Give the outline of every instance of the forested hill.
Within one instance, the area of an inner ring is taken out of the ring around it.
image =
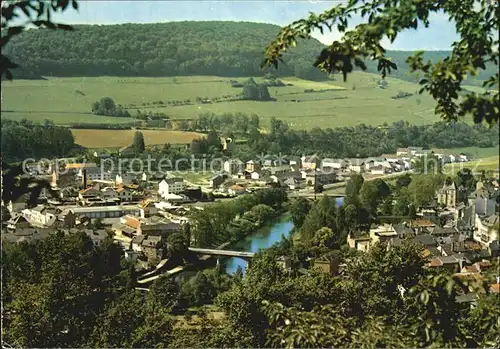
[[[14,78],[38,78],[42,76],[164,76],[187,75],[213,75],[231,77],[264,75],[260,68],[266,46],[275,38],[281,28],[277,25],[260,23],[212,21],[206,22],[185,21],[177,22],[150,24],[97,25],[77,25],[74,32],[43,30],[28,30],[9,43],[5,53],[17,62],[22,62],[22,68],[14,70]],[[279,75],[294,75],[300,78],[315,80],[326,78],[325,74],[312,66],[316,57],[325,45],[314,39],[301,42],[292,50],[285,55],[285,64],[280,64]],[[413,52],[393,51],[387,53],[399,67],[391,76],[413,81],[418,78],[410,75],[405,59]],[[444,58],[448,53],[444,51],[431,51],[425,53],[425,58],[434,61]],[[480,72],[477,78],[481,80],[494,73],[493,66],[486,72]],[[367,61],[368,72],[377,73],[376,63]]]
[[[250,76],[262,75],[260,64],[264,57],[265,48],[278,33],[280,29],[278,25],[243,22],[223,22],[219,21],[203,22],[188,21],[152,24],[94,25],[78,25],[73,32],[41,30],[28,30],[11,42],[5,53],[16,61],[22,62],[22,69],[13,70],[15,78],[36,78],[42,76],[99,76],[103,75],[122,76],[164,76],[187,75]],[[281,74],[311,79],[325,78],[325,74],[312,66],[316,54],[325,46],[316,40],[308,40],[303,42],[287,54],[285,64],[280,69]]]

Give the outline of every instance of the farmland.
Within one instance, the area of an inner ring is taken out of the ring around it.
[[[493,156],[482,158],[471,162],[448,164],[444,166],[443,173],[449,175],[453,175],[457,173],[460,169],[467,168],[471,169],[474,172],[483,171],[481,170],[488,171],[496,171],[499,167],[499,163],[500,159],[498,155]]]
[[[71,129],[72,132],[75,139],[75,143],[87,148],[118,148],[132,144],[135,131],[133,130],[107,130],[85,129]],[[146,146],[147,145],[153,145],[169,143],[172,144],[185,144],[189,143],[196,138],[200,138],[203,134],[193,132],[189,132],[162,130],[141,130],[144,136]]]
[[[499,146],[494,147],[483,148],[477,147],[464,147],[460,148],[442,149],[433,149],[434,153],[451,154],[455,155],[463,153],[473,157],[473,159],[477,159],[482,158],[491,157],[499,154]]]
[[[232,79],[213,76],[198,76],[151,78],[136,77],[132,78],[110,77],[80,78],[48,78],[44,80],[16,80],[4,83],[2,94],[2,118],[20,119],[25,118],[35,121],[51,120],[58,124],[69,125],[75,123],[127,123],[134,119],[102,116],[90,114],[91,104],[103,97],[110,96],[118,104],[129,106],[133,105],[142,112],[162,112],[174,119],[194,118],[201,112],[211,112],[219,114],[240,112],[260,115],[264,129],[272,116],[285,120],[295,129],[309,129],[319,126],[323,128],[330,127],[353,126],[361,123],[375,125],[401,120],[405,120],[417,125],[427,124],[438,120],[433,111],[435,103],[431,97],[426,95],[414,95],[406,98],[392,99],[398,92],[416,93],[418,85],[397,79],[387,78],[388,85],[386,89],[377,88],[378,75],[367,73],[357,72],[350,75],[346,83],[340,78],[323,82],[313,82],[292,77],[281,80],[291,86],[269,88],[270,95],[277,101],[264,102],[250,101],[237,101],[202,104],[196,103],[196,97],[212,99],[225,95],[235,95],[241,92],[241,88],[233,88],[228,81]],[[166,101],[189,100],[191,105],[175,106],[166,106]],[[305,89],[328,90],[323,92],[305,93]],[[241,83],[248,78],[233,78]],[[136,109],[129,109],[132,115],[136,114]],[[151,104],[160,101],[165,104]]]

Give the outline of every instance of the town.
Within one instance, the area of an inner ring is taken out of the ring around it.
[[[312,199],[325,194],[343,198],[342,190],[329,194],[327,188],[342,188],[353,174],[362,174],[366,180],[413,173],[415,161],[432,153],[419,147],[399,148],[396,154],[386,154],[376,158],[336,159],[322,159],[316,155],[309,156],[247,161],[224,160],[222,172],[210,176],[205,185],[197,185],[177,176],[148,173],[113,173],[104,170],[95,163],[74,163],[58,166],[54,164],[40,163],[28,165],[26,176],[50,181],[52,194],[46,187],[41,191],[34,207],[28,207],[24,196],[16,202],[3,203],[8,210],[10,219],[4,222],[2,240],[13,243],[40,239],[58,231],[69,233],[83,230],[97,246],[109,235],[121,246],[127,259],[140,262],[145,271],[156,266],[162,258],[162,251],[166,251],[166,237],[183,229],[183,225],[189,225],[189,212],[195,210],[203,210],[206,203],[225,200],[266,188],[284,188],[290,197],[307,197]],[[494,231],[488,231],[499,222],[495,211],[498,194],[498,174],[497,179],[486,185],[479,181],[476,191],[463,194],[465,188],[452,185],[443,187],[437,192],[435,201],[416,210],[418,218],[396,225],[380,225],[358,236],[349,236],[347,242],[350,247],[362,251],[368,251],[370,246],[378,242],[391,246],[406,236],[412,236],[426,248],[426,253],[434,258],[430,265],[441,264],[463,265],[464,261],[453,256],[465,253],[477,253],[486,258],[498,256],[498,242]],[[452,155],[432,154],[443,163],[467,163],[470,159],[464,154]]]

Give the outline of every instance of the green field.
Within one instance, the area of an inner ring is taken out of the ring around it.
[[[272,102],[238,101],[207,104],[195,104],[196,97],[214,98],[224,95],[234,95],[241,92],[241,88],[232,88],[227,77],[203,76],[152,78],[131,78],[109,77],[83,78],[49,78],[45,80],[16,80],[2,83],[2,117],[17,119],[27,118],[38,122],[48,118],[59,124],[69,124],[77,122],[98,123],[120,123],[133,121],[130,119],[99,116],[90,114],[91,104],[103,97],[112,97],[117,104],[127,105],[134,104],[143,111],[163,112],[173,118],[194,118],[201,112],[230,113],[240,112],[249,114],[254,113],[262,117],[264,128],[268,119],[273,116],[288,121],[294,129],[309,129],[316,126],[327,127],[353,126],[362,123],[376,125],[404,119],[416,125],[428,124],[439,119],[432,113],[436,102],[428,95],[414,95],[410,97],[396,100],[390,99],[400,91],[414,93],[418,90],[418,85],[397,79],[387,78],[388,89],[377,88],[378,75],[366,73],[357,72],[349,75],[347,83],[340,78],[325,82],[315,82],[291,78],[281,79],[292,86],[269,88],[270,94],[277,100]],[[142,104],[160,101],[185,100],[190,99],[195,105],[177,106],[156,106]],[[308,93],[304,93],[304,89],[335,89],[335,91]],[[241,82],[248,78],[232,78]],[[131,108],[132,116],[137,112]]]
[[[483,170],[486,171],[494,171],[498,169],[499,165],[500,159],[498,155],[482,158],[475,161],[461,163],[447,164],[443,169],[443,173],[448,175],[455,174],[462,168],[469,168],[474,172],[478,172]]]
[[[462,153],[472,155],[474,159],[490,157],[494,156],[499,154],[500,150],[499,146],[494,147],[485,148],[475,147],[464,147],[460,148],[442,149],[438,149],[436,148],[432,150],[436,153],[447,154],[452,154],[454,155]]]

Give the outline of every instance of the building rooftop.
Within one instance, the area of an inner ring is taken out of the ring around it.
[[[427,234],[421,234],[423,235],[418,235],[413,238],[414,241],[421,244],[425,246],[435,246],[436,244],[436,242],[432,236]]]
[[[70,210],[74,212],[76,214],[81,214],[93,212],[108,212],[125,211],[132,210],[137,211],[139,210],[137,206],[135,205],[111,205],[109,206],[92,206],[84,207],[78,206],[70,207],[66,207],[66,210]]]
[[[494,214],[483,219],[482,222],[485,225],[489,227],[496,226],[498,226],[500,223],[500,219],[499,215],[495,213],[496,214]]]

